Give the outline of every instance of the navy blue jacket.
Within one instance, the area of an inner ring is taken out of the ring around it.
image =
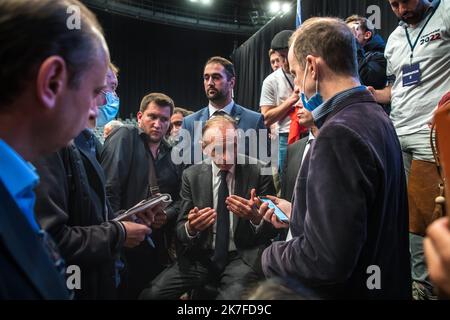
[[[184,118],[182,128],[189,131],[191,141],[191,163],[200,163],[201,159],[193,158],[196,151],[199,156],[201,155],[201,146],[199,142],[202,136],[202,129],[205,123],[209,118],[209,111],[208,107],[206,107]],[[265,130],[264,134],[267,138],[267,130],[264,124],[264,119],[263,115],[243,107],[235,103],[230,114],[231,117],[237,122],[238,128],[244,130],[244,132],[249,129],[255,129],[259,133],[260,128]],[[256,147],[259,145],[259,134],[257,134],[258,141],[257,145],[253,143],[251,147],[249,145],[249,140],[246,138],[245,152],[238,152],[264,161],[265,159],[261,158],[259,148]],[[188,145],[184,140],[176,147],[181,148]],[[195,126],[195,122],[199,122],[199,126]],[[185,151],[190,150],[187,147]],[[271,147],[269,143],[267,147]],[[250,149],[255,146],[255,149]]]
[[[44,247],[41,239],[38,235],[32,228],[6,189],[4,185],[0,181],[0,300],[11,299],[68,299],[69,295],[64,278],[57,270]]]

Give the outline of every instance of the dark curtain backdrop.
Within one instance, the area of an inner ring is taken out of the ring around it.
[[[217,55],[229,58],[235,48],[245,41],[244,37],[210,32],[196,31],[152,23],[109,13],[104,11],[94,10],[105,31],[107,41],[110,48],[112,60],[120,69],[118,93],[121,99],[120,118],[127,118],[131,115],[135,116],[139,108],[141,98],[146,94],[152,92],[163,92],[172,98],[177,106],[181,106],[195,111],[208,104],[204,93],[202,76],[204,64],[209,57]]]
[[[333,0],[302,0],[302,19],[305,20],[310,17],[315,16],[332,16],[339,17],[344,19],[353,14],[357,14],[368,18],[372,16],[372,12],[367,13],[367,9],[372,5],[377,5],[380,9],[380,23],[381,29],[376,31],[387,41],[388,37],[398,24],[397,19],[391,9],[388,1],[384,0],[348,0],[344,1],[340,0],[339,1]]]
[[[278,17],[274,19],[251,37],[233,53],[233,61],[236,67],[237,81],[235,88],[235,101],[240,104],[250,109],[257,111],[259,110],[259,105],[260,93],[263,81],[268,74],[273,71],[270,66],[268,53],[273,36],[282,30],[288,29],[295,30],[295,13],[282,17]]]
[[[277,18],[272,21],[234,51],[233,58],[238,76],[235,94],[235,100],[248,108],[255,110],[259,110],[259,102],[262,84],[266,76],[270,74],[271,70],[268,55],[271,40],[276,33],[285,29],[295,29],[295,15],[291,14],[282,18]],[[376,31],[386,40],[398,24],[397,20],[390,7],[388,1],[382,0],[349,0],[345,1],[329,0],[302,0],[302,17],[303,21],[314,16],[332,16],[339,17],[344,19],[353,14],[358,14],[369,18],[373,13],[367,13],[367,8],[372,5],[377,5],[380,9],[380,19],[381,29]]]

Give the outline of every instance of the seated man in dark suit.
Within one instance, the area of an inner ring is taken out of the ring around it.
[[[284,163],[283,172],[281,182],[281,198],[290,201],[292,198],[296,180],[298,174],[302,163],[309,150],[312,140],[314,140],[318,133],[318,129],[314,124],[311,112],[302,107],[297,111],[297,116],[299,124],[309,129],[309,135],[288,146],[286,161]]]
[[[264,222],[255,207],[252,199],[256,194],[265,195],[274,191],[270,168],[264,167],[262,163],[249,164],[249,157],[237,155],[237,127],[233,119],[227,116],[217,116],[207,121],[203,130],[202,148],[212,160],[186,168],[183,174],[181,194],[182,201],[180,215],[177,222],[178,262],[161,273],[140,296],[144,299],[177,299],[186,291],[204,286],[210,283],[218,283],[219,291],[218,299],[239,299],[246,288],[260,279],[260,256],[270,239],[277,234],[271,223]]]
[[[2,65],[0,75],[0,160],[0,299],[68,299],[69,295],[64,277],[65,270],[64,265],[47,234],[41,230],[34,216],[35,187],[40,179],[28,162],[63,147],[85,128],[89,111],[95,104],[95,94],[102,89],[109,60],[109,52],[99,24],[94,15],[81,3],[75,0],[58,1],[52,0],[29,1],[25,0],[1,0],[0,5],[0,60]],[[84,27],[69,29],[70,16],[68,12],[71,7],[77,7],[79,23]]]
[[[246,138],[245,150],[240,151],[245,155],[260,159],[265,161],[270,154],[270,150],[264,149],[269,148],[268,135],[268,131],[264,124],[264,118],[262,114],[250,110],[235,103],[232,97],[232,91],[235,85],[236,79],[235,70],[233,64],[225,58],[219,57],[212,57],[206,63],[204,69],[203,77],[205,93],[209,101],[209,105],[191,115],[184,118],[182,128],[180,132],[182,139],[178,146],[184,153],[183,162],[187,165],[195,163],[200,163],[202,160],[202,154],[201,145],[198,143],[201,139],[203,126],[206,121],[213,116],[223,114],[227,114],[235,120],[237,127],[247,133],[249,138]],[[264,148],[260,147],[260,134],[268,140],[261,139],[261,143],[264,144]],[[255,140],[249,141],[253,132]]]

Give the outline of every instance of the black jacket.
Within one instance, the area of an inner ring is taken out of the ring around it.
[[[107,196],[114,210],[126,210],[142,200],[148,198],[149,172],[149,162],[151,155],[148,145],[148,136],[140,129],[133,126],[123,126],[114,131],[105,141],[101,155],[101,163],[105,171]],[[153,161],[155,167],[158,185],[161,193],[167,193],[171,195],[173,202],[166,210],[168,221],[161,229],[152,230],[152,238],[156,245],[156,249],[150,247],[146,240],[137,247],[132,249],[124,249],[127,267],[127,278],[124,282],[125,289],[121,289],[121,296],[130,299],[135,299],[148,283],[153,278],[159,273],[168,261],[167,249],[172,241],[174,232],[174,225],[178,215],[180,202],[179,192],[181,184],[181,176],[182,166],[175,165],[171,159],[171,148],[166,142],[162,141],[157,159]]]
[[[123,126],[114,131],[105,141],[101,154],[100,159],[101,164],[104,169],[106,178],[106,188],[107,196],[114,211],[129,209],[137,203],[148,197],[149,163],[149,158],[151,154],[147,145],[146,135],[140,129],[133,126]],[[168,193],[172,196],[173,204],[166,210],[169,220],[175,220],[179,211],[179,194],[181,178],[182,166],[175,165],[171,160],[171,147],[164,141],[162,141],[158,158],[153,160],[156,171],[158,185],[161,193]]]
[[[300,169],[303,157],[304,152],[306,148],[308,142],[309,136],[303,138],[288,146],[286,160],[284,163],[283,173],[281,183],[281,198],[286,200],[291,201],[297,176]]]
[[[105,193],[103,172],[95,157],[91,156],[88,151],[73,144],[59,151],[34,162],[40,176],[41,182],[36,191],[37,196],[36,205],[36,216],[42,227],[52,235],[68,265],[78,265],[81,270],[81,290],[75,290],[76,299],[111,299],[116,298],[115,277],[115,262],[125,239],[124,229],[119,222],[107,222],[114,217],[108,206]],[[80,142],[83,138],[83,133],[75,141]]]
[[[385,44],[383,39],[376,33],[362,49],[358,44],[358,68],[360,79],[362,84],[368,86],[372,86],[376,89],[383,89],[386,85],[387,80],[386,73],[387,62],[384,56],[384,52]]]
[[[364,46],[365,53],[366,52],[379,52],[384,54],[385,48],[386,45],[384,39],[378,34],[376,34],[372,36],[372,37]]]

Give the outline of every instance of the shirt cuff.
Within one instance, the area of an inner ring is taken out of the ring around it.
[[[260,224],[254,224],[250,219],[250,224],[256,229],[262,225],[264,219],[261,219],[259,223]]]
[[[185,223],[185,228],[186,234],[188,238],[189,239],[191,240],[197,238],[199,236],[199,232],[197,232],[194,236],[190,235],[187,227],[188,222]]]

